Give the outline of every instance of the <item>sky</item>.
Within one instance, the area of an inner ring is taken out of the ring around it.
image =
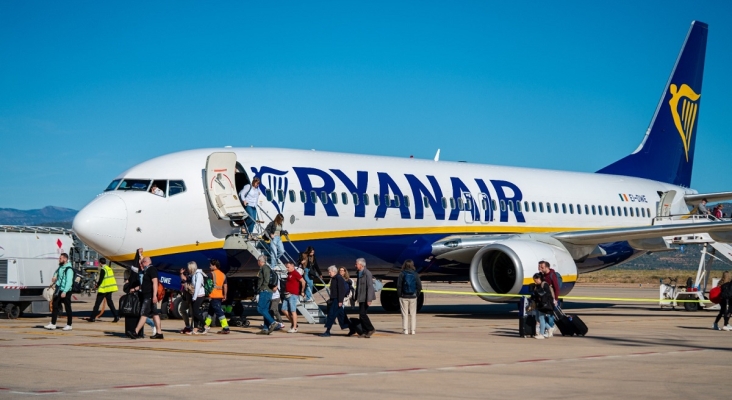
[[[703,92],[698,125],[692,187],[702,192],[732,191],[729,155],[732,151],[730,96],[732,83],[732,1],[505,2],[480,1],[358,2],[164,2],[0,1],[0,208],[34,209],[50,205],[80,209],[102,191],[114,177],[134,165],[162,154],[203,147],[280,147],[432,159],[440,147],[442,160],[593,172],[629,154],[640,145],[692,20],[709,23]]]

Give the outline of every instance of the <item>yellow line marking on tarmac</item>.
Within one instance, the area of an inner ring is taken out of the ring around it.
[[[93,344],[72,344],[72,346],[85,347],[91,347],[115,349],[132,350],[152,351],[172,353],[199,354],[217,355],[234,356],[253,357],[271,358],[290,359],[307,360],[320,358],[324,357],[278,354],[256,353],[245,353],[218,351],[195,350],[170,348],[148,347],[117,345]]]

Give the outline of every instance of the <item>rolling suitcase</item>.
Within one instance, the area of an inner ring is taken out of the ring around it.
[[[361,322],[362,321],[358,318],[350,318],[349,321],[349,331],[348,336],[352,336],[353,334],[357,334],[360,336],[364,334],[364,331]]]
[[[532,337],[536,336],[536,323],[537,323],[535,315],[527,315],[527,316],[519,318],[519,329],[520,337]]]
[[[555,323],[563,336],[571,336],[575,335],[580,336],[584,336],[588,333],[588,328],[578,315],[567,315],[557,306],[555,314]]]

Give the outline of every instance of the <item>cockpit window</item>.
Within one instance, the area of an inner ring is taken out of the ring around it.
[[[121,180],[122,179],[116,179],[112,181],[104,191],[112,191],[116,189],[119,184]]]
[[[165,180],[154,180],[149,190],[149,192],[153,194],[161,197],[165,197],[165,195],[167,188],[167,181]]]
[[[173,196],[182,193],[186,191],[186,187],[184,181],[180,180],[172,180],[170,181],[169,182],[169,186],[168,190],[169,196]]]
[[[122,181],[117,190],[133,191],[147,191],[151,181],[150,180],[134,179],[126,179]]]

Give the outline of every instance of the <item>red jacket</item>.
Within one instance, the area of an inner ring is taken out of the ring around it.
[[[559,289],[559,284],[558,279],[554,270],[550,269],[548,274],[545,274],[544,277],[545,281],[552,287],[555,302],[558,298],[560,294]]]

